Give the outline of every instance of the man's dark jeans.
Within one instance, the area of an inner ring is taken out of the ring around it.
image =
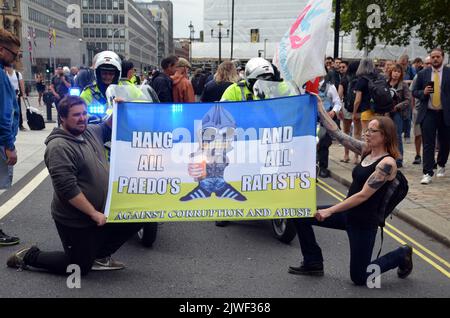
[[[446,126],[444,120],[443,111],[437,111],[428,109],[424,119],[421,124],[423,144],[423,174],[428,174],[431,176],[435,175],[433,171],[435,162],[436,131],[439,142],[439,150],[437,158],[437,164],[442,167],[445,167],[449,156],[450,146],[450,127]]]
[[[47,270],[50,272],[65,275],[68,265],[73,264],[79,265],[81,270],[81,274],[85,275],[90,271],[95,259],[102,258],[109,256],[116,252],[122,245],[142,227],[142,224],[135,223],[127,224],[107,224],[101,227],[78,228],[68,227],[56,222],[55,223],[65,252],[45,252],[38,250],[31,250],[24,258],[25,264],[34,267]]]
[[[298,219],[293,219],[295,224],[305,264],[314,264],[323,263],[323,258],[321,249],[317,243],[312,226],[314,225],[332,229],[345,230],[348,236],[350,245],[350,272],[351,280],[357,285],[366,285],[367,279],[372,272],[367,273],[368,265],[375,264],[380,267],[380,274],[389,270],[397,268],[403,260],[405,255],[403,250],[399,248],[373,261],[372,260],[372,254],[378,229],[364,229],[348,225],[347,218],[345,213],[336,213],[321,223],[314,218]]]

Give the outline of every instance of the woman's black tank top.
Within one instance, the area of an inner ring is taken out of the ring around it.
[[[383,186],[374,193],[368,200],[349,210],[347,216],[348,224],[360,228],[369,229],[378,228],[378,222],[377,211],[388,186],[390,182],[386,182]],[[387,155],[380,158],[370,165],[366,167],[362,166],[362,162],[353,169],[352,176],[353,181],[349,189],[347,197],[349,197],[361,191],[368,178],[372,175],[380,161],[390,155]],[[361,161],[363,161],[363,157]]]

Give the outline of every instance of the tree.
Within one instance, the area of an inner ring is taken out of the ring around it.
[[[342,11],[341,12],[341,29],[348,34],[353,30],[357,30],[357,45],[358,49],[367,48],[370,52],[378,42],[388,45],[408,46],[412,37],[417,37],[420,41],[420,45],[428,49],[440,47],[445,51],[450,51],[450,0],[341,0]],[[379,11],[372,9],[374,4],[378,6]],[[377,18],[381,23],[377,25]]]

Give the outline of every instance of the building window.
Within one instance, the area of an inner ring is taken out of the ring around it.
[[[124,38],[125,36],[125,30],[123,29],[122,28],[119,32],[119,34],[120,38]]]
[[[89,9],[94,9],[94,0],[89,0]]]
[[[120,50],[123,52],[125,52],[125,43],[120,43]]]
[[[112,24],[113,20],[113,16],[110,14],[108,14],[107,19],[108,23],[111,24]]]
[[[102,24],[106,24],[107,22],[107,15],[106,14],[102,14],[101,17],[101,22]]]
[[[119,19],[117,14],[114,14],[114,18],[113,23],[115,24],[119,24]]]
[[[87,14],[83,14],[83,23],[87,23],[89,22],[88,18],[89,20],[89,15]]]
[[[90,28],[89,31],[89,36],[92,38],[96,37],[95,36],[95,29],[94,28]]]
[[[121,24],[125,24],[125,19],[124,15],[120,15],[119,18],[119,23]]]
[[[107,31],[104,27],[102,30],[102,38],[106,38],[107,36]]]
[[[107,0],[107,8],[108,10],[112,10],[112,0]]]
[[[100,0],[95,0],[95,9],[99,10],[100,8]]]
[[[124,0],[119,0],[119,10],[124,10]]]
[[[96,24],[100,24],[101,21],[100,14],[95,14],[95,22]]]
[[[94,14],[89,14],[89,22],[90,24],[94,24],[95,20],[95,18]]]
[[[119,44],[120,43],[114,43],[114,51],[118,51],[120,47]]]
[[[88,36],[89,38],[89,29],[88,28],[84,28],[83,31],[83,36],[87,38]]]
[[[113,33],[113,30],[112,29],[108,29],[107,32],[109,38],[112,37]]]
[[[89,4],[88,0],[83,0],[82,3],[82,5],[83,9],[87,9],[88,7],[88,2]]]
[[[259,29],[251,29],[251,43],[258,43],[259,41]]]
[[[118,4],[118,0],[113,0],[113,9],[118,9],[119,8]]]
[[[96,38],[101,38],[101,29],[97,28],[96,31]]]
[[[107,9],[106,0],[101,0],[101,8],[102,10],[106,10]]]

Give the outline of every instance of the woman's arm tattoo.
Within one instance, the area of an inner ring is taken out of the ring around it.
[[[393,168],[391,164],[384,164],[378,167],[377,167],[375,172],[370,176],[367,182],[368,182],[368,186],[373,189],[377,190],[383,186],[387,181],[392,172]]]
[[[321,111],[319,111],[319,115],[321,120],[322,125],[324,126],[329,134],[334,137],[344,146],[348,148],[352,151],[359,154],[363,153],[365,147],[365,143],[350,136],[346,134],[341,131],[333,120],[333,119],[328,116],[328,114],[325,114]]]

